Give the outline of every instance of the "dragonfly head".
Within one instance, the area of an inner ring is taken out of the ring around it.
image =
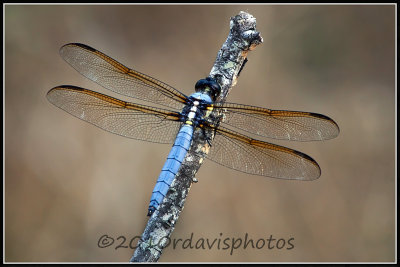
[[[219,85],[213,78],[209,77],[205,78],[207,79],[202,79],[197,82],[195,86],[195,90],[196,92],[205,93],[209,95],[212,99],[214,102],[219,95],[221,91],[221,87]]]

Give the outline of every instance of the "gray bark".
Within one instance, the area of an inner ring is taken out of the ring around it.
[[[180,214],[183,209],[185,201],[191,186],[195,180],[195,176],[208,152],[209,147],[208,140],[212,140],[213,136],[213,132],[204,131],[200,129],[196,129],[194,133],[192,145],[185,158],[167,194],[159,208],[153,214],[150,218],[130,262],[158,262],[163,250],[170,242],[170,238]],[[231,18],[229,35],[219,51],[216,59],[209,76],[214,78],[219,84],[222,90],[216,102],[224,102],[230,90],[236,83],[238,76],[244,65],[248,53],[263,41],[260,33],[256,31],[256,19],[251,15],[242,11],[239,14]]]

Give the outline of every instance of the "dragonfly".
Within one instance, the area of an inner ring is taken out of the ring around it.
[[[52,88],[47,94],[47,99],[56,106],[76,117],[111,133],[134,139],[158,143],[173,144],[152,193],[147,216],[151,216],[160,205],[176,175],[192,143],[194,131],[199,128],[213,132],[213,140],[207,140],[211,145],[206,158],[229,168],[249,174],[283,179],[304,180],[313,180],[320,177],[321,170],[317,162],[308,155],[292,149],[249,137],[247,133],[268,138],[297,141],[308,141],[327,140],[338,136],[339,128],[335,121],[324,115],[310,112],[279,110],[275,110],[247,105],[215,101],[222,90],[217,81],[211,77],[199,80],[195,85],[195,93],[187,96],[171,86],[152,77],[127,67],[101,52],[89,46],[78,43],[70,43],[61,47],[60,52],[61,57],[81,74],[105,88],[119,94],[148,102],[153,106],[144,105],[125,101],[87,89],[69,85],[63,85]]]

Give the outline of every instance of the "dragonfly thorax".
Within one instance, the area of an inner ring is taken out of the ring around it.
[[[189,113],[188,113],[187,117],[189,120],[193,120],[195,117],[198,109],[199,101],[195,101],[194,100],[193,105],[190,109]]]
[[[199,92],[192,94],[188,99],[187,105],[185,106],[180,114],[181,114],[181,119],[185,124],[189,124],[195,126],[199,125],[200,122],[203,121],[207,108],[211,103],[212,105],[212,101],[209,95],[202,93]]]

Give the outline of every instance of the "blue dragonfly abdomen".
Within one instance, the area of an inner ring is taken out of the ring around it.
[[[179,132],[172,148],[162,169],[152,194],[148,211],[149,216],[156,210],[161,203],[163,199],[166,195],[170,186],[174,179],[181,165],[181,164],[189,149],[191,144],[193,132],[193,126],[188,124],[184,124],[181,128]]]
[[[202,108],[205,104],[207,105],[212,103],[212,99],[208,94],[207,90],[203,91],[204,87],[203,84],[197,84],[195,88],[201,91],[193,94],[189,97],[191,104],[182,110],[182,120],[184,123],[180,129],[171,150],[163,167],[153,190],[148,211],[148,216],[151,216],[161,203],[174,179],[187,153],[191,146],[194,128],[202,118],[205,114]]]

